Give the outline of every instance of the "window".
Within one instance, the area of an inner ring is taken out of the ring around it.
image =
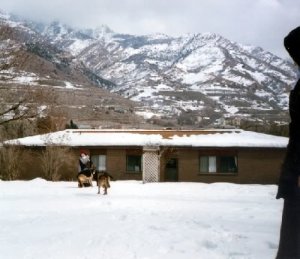
[[[215,173],[216,171],[216,157],[214,156],[201,156],[200,159],[200,172],[203,173]]]
[[[230,173],[236,173],[237,171],[237,157],[233,156],[222,156],[218,159],[220,159],[220,172],[225,173],[229,172]]]
[[[200,159],[200,163],[199,167],[200,173],[237,173],[238,169],[237,162],[237,156],[209,156],[201,155],[199,161]]]
[[[106,171],[106,155],[92,155],[91,159],[94,165],[95,165],[97,170],[102,171]]]
[[[141,155],[127,155],[127,171],[130,172],[140,172],[142,171],[141,164]]]

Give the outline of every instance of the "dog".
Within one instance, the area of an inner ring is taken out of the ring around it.
[[[105,171],[98,171],[97,174],[97,182],[98,190],[98,194],[101,194],[100,190],[101,188],[101,186],[104,190],[104,195],[107,195],[107,189],[110,188],[110,179],[114,178],[113,177]]]
[[[91,169],[87,169],[89,170],[85,170],[78,173],[77,178],[78,182],[78,186],[79,188],[86,187],[92,187],[93,185],[92,183],[95,172],[95,170]]]

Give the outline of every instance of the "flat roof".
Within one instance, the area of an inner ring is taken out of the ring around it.
[[[63,131],[59,131],[51,133],[10,140],[4,142],[5,145],[36,146],[41,146],[54,145],[76,147],[107,147],[112,146],[116,147],[133,146],[139,146],[143,147],[150,146],[162,146],[185,147],[247,147],[270,148],[286,148],[288,142],[288,138],[237,129],[231,130],[207,129],[209,130],[145,130],[139,129],[135,130],[115,129],[103,130],[97,129],[93,130],[73,129],[68,129]]]

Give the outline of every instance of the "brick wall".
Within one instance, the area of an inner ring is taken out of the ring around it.
[[[165,150],[161,157],[161,164],[160,181],[165,181],[165,167],[168,159],[177,158],[178,164],[178,181],[197,182],[203,182],[207,183],[218,182],[246,183],[273,184],[277,183],[279,177],[280,169],[285,153],[285,149],[232,149],[195,149],[181,148],[175,149],[173,148]],[[107,158],[106,162],[107,170],[114,178],[114,180],[142,180],[142,173],[130,172],[126,172],[126,154],[143,154],[142,148],[109,148],[101,149],[89,148],[90,155],[97,154],[106,154]],[[224,152],[229,154],[236,153],[238,158],[238,172],[231,174],[201,174],[199,171],[199,154],[223,154]],[[21,161],[23,170],[20,179],[32,179],[38,177],[42,177],[41,170],[41,166],[37,159],[38,155],[42,149],[31,149],[27,148]],[[76,180],[78,165],[79,149],[73,149],[73,153],[74,165],[62,168],[62,180]]]
[[[205,154],[205,150],[180,149],[178,156],[178,181],[204,182],[208,183],[217,182],[250,183],[271,184],[277,183],[280,171],[280,169],[285,153],[285,149],[280,149],[276,150],[272,149],[242,149],[229,151],[229,153],[237,153],[238,163],[238,172],[236,173],[210,174],[212,173],[204,174],[199,173],[199,153]],[[215,149],[217,150],[209,149],[207,153],[210,155],[215,154],[222,154],[226,150]],[[164,173],[162,170],[162,176]]]

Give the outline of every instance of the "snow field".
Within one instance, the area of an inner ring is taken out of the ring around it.
[[[0,181],[0,244],[1,258],[102,258],[151,259],[156,258],[173,259],[192,258],[215,259],[274,258],[277,251],[281,218],[282,200],[275,200],[276,186],[250,185],[240,185],[225,183],[206,184],[200,183],[144,183],[137,181],[113,181],[107,195],[97,195],[97,187],[79,189],[76,182],[50,182],[40,179],[29,181],[16,181],[8,182]]]

